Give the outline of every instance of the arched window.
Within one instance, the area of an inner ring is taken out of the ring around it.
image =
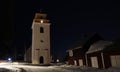
[[[44,28],[42,27],[40,27],[40,33],[44,33]]]

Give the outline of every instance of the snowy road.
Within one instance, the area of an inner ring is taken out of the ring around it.
[[[102,69],[93,68],[89,67],[85,67],[73,66],[66,65],[56,66],[35,66],[27,65],[13,64],[7,63],[9,64],[0,64],[0,72],[120,72],[120,68],[116,68]]]
[[[58,67],[60,66],[34,66],[26,65],[22,65],[8,64],[2,64],[1,66],[0,64],[0,69],[2,69],[1,71],[0,72],[2,72],[2,70],[4,71],[3,68],[9,70],[13,72],[70,72],[70,71],[60,68]],[[8,70],[8,72],[9,72],[9,71]]]
[[[0,72],[12,72],[10,71],[15,72],[71,72],[65,69],[63,69],[58,66],[39,66],[25,65],[18,64],[6,63],[2,63],[4,64],[0,64]]]

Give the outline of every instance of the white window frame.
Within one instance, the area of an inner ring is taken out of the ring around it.
[[[69,56],[72,57],[73,55],[73,51],[71,50],[69,50]]]

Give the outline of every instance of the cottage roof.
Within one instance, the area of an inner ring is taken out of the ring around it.
[[[81,39],[77,41],[73,44],[71,46],[68,50],[72,50],[82,48],[89,38],[90,37],[85,37],[81,38]]]
[[[89,54],[87,53],[91,53],[95,52],[100,51],[106,48],[106,46],[110,45],[111,43],[112,45],[112,42],[101,40],[99,41],[98,41],[91,45],[87,52],[85,53]]]
[[[120,39],[116,40],[113,42],[114,43],[108,46],[104,49],[104,52],[111,51],[120,52]]]
[[[82,48],[86,45],[86,43],[90,42],[90,40],[94,40],[92,41],[96,40],[100,40],[104,39],[100,36],[98,35],[100,34],[95,33],[92,35],[86,35],[86,34],[82,36],[80,40],[76,41],[68,50],[70,50]]]

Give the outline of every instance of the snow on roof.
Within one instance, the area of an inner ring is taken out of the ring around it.
[[[87,42],[90,37],[83,37],[82,39],[77,41],[73,44],[71,46],[68,50],[72,50],[76,49],[83,48],[84,44]]]
[[[78,49],[83,47],[81,46],[77,46],[79,47],[71,48],[65,51],[68,52],[69,50],[73,50]]]
[[[86,53],[89,54],[87,53],[92,53],[97,51],[101,51],[101,50],[105,49],[105,47],[111,44],[112,44],[112,42],[101,40],[99,41],[98,41],[90,46],[90,47]]]
[[[72,50],[76,49],[83,48],[88,41],[92,39],[97,38],[101,40],[103,40],[103,39],[99,34],[95,33],[91,35],[86,36],[88,35],[81,36],[83,37],[79,40],[78,38],[78,41],[77,41],[73,44],[71,46],[68,50]]]

